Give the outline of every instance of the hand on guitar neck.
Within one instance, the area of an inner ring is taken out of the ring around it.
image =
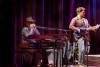
[[[93,31],[97,30],[100,26],[98,23],[97,25],[89,27],[90,28],[86,28],[86,30],[90,31],[93,30]]]

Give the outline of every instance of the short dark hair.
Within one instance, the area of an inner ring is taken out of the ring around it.
[[[76,7],[76,12],[77,14],[81,12],[81,11],[85,11],[85,8],[83,7],[78,7],[77,9]]]

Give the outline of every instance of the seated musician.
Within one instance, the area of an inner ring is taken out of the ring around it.
[[[87,45],[89,45],[89,38],[88,35],[86,33],[89,32],[90,30],[95,31],[96,29],[99,28],[99,25],[98,24],[96,26],[90,26],[87,19],[83,17],[85,16],[85,8],[84,7],[79,7],[76,9],[77,16],[73,18],[69,26],[70,29],[74,31],[74,36],[76,41],[77,41],[79,48],[78,63],[80,67],[83,64],[84,55],[85,55],[87,49],[86,49],[87,47],[85,47],[85,44]],[[86,40],[87,43],[85,43],[84,38],[88,38]],[[85,34],[83,35],[80,34],[83,33],[85,31]],[[82,31],[82,32],[81,32]],[[86,34],[86,35],[85,34]],[[89,49],[88,50],[89,50]]]
[[[33,23],[36,21],[31,18],[33,17],[30,17],[26,18],[26,28],[25,26],[22,30],[22,39],[23,37],[22,42],[28,42],[28,43],[35,42],[34,38],[33,40],[25,41],[24,38],[24,37],[28,37],[28,35],[35,35],[33,34],[37,35],[35,34],[39,35],[40,34],[36,27],[37,26]]]
[[[41,63],[42,62],[42,65],[44,65],[45,67],[49,66],[47,65],[49,60],[49,58],[47,62],[47,54],[46,54],[46,50],[44,50],[43,54],[45,54],[45,55],[42,55],[42,52],[41,52],[42,50],[40,49],[40,50],[39,49],[30,49],[29,52],[31,52],[33,55],[27,54],[27,52],[24,57],[24,58],[26,61],[25,62],[30,64],[27,64],[28,65],[28,67],[35,67],[38,66],[39,61]],[[28,43],[30,45],[30,44],[33,44],[36,43],[39,39],[30,39],[30,40],[25,40],[24,38],[29,36],[29,35],[40,35],[40,32],[37,30],[36,25],[34,24],[35,20],[34,21],[32,17],[28,17],[26,18],[26,26],[22,29],[22,43]],[[42,59],[42,56],[44,56],[45,59]],[[45,60],[42,62],[42,60]],[[30,57],[31,59],[29,60]],[[38,53],[37,51],[39,51]],[[48,57],[50,57],[48,56]],[[34,58],[32,59],[32,58]],[[30,62],[30,63],[29,63]],[[25,66],[26,66],[26,65]]]
[[[22,43],[24,43],[28,44],[28,45],[36,42],[36,40],[34,39],[29,40],[25,40],[25,37],[28,37],[30,35],[35,35],[33,34],[38,35],[40,34],[36,27],[35,23],[34,25],[35,19],[34,21],[32,17],[27,17],[25,22],[26,24],[27,25],[23,28],[22,29]],[[36,62],[36,49],[29,49],[28,52],[24,53],[23,56],[24,61],[23,62],[23,67],[35,67],[36,65],[34,64],[38,64]]]

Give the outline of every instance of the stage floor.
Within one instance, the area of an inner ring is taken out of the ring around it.
[[[79,67],[76,65],[69,65],[66,67]],[[100,66],[80,66],[83,67],[100,67]]]
[[[88,63],[88,67],[100,67],[100,54],[96,54],[98,55],[88,55]],[[84,64],[86,64],[87,66],[87,55],[85,55]]]
[[[85,64],[85,66],[82,66],[82,67],[100,67],[100,54],[97,54],[97,55],[88,55],[88,58],[87,58],[87,55],[85,55],[84,63],[83,64]],[[78,67],[78,65],[69,65],[67,67]],[[87,59],[89,59],[87,60]],[[66,67],[66,66],[65,66]]]

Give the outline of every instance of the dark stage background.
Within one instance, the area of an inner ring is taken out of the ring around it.
[[[86,17],[88,20],[91,26],[98,24],[100,24],[100,0],[0,0],[0,32],[0,64],[2,64],[2,65],[6,63],[7,64],[13,64],[14,62],[14,50],[17,49],[18,45],[21,41],[21,30],[24,25],[25,19],[26,17],[31,16],[36,20],[36,25],[39,26],[54,28],[60,28],[64,29],[69,30],[68,26],[72,18],[76,16],[76,14],[75,10],[78,6],[82,6],[86,8]],[[91,47],[90,54],[100,54],[100,34],[100,28],[95,32],[90,32],[91,40]],[[46,34],[50,33],[52,34],[57,33],[62,33],[64,32],[55,31],[51,31],[43,30],[39,29],[39,30],[41,34]]]
[[[9,67],[6,65],[12,65],[13,61],[13,45],[14,47],[13,40],[13,30],[14,32],[13,28],[13,26],[12,22],[13,24],[12,17],[12,1],[10,0],[0,0],[0,67]]]

